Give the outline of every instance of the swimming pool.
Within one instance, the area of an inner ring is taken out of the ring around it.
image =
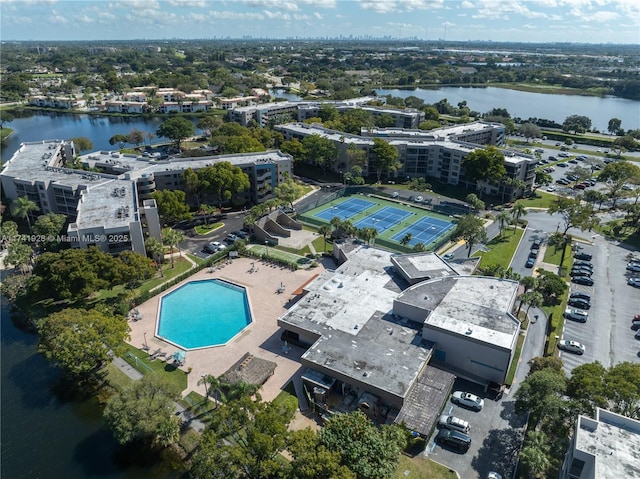
[[[218,279],[189,282],[161,298],[156,335],[169,342],[184,349],[196,349],[222,345],[226,343],[251,324],[252,320],[246,291],[243,287]]]

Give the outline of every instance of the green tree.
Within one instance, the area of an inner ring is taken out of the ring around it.
[[[535,357],[528,361],[529,369],[528,377],[529,376],[537,371],[546,369],[550,369],[554,371],[559,374],[563,374],[563,364],[561,359],[555,356],[545,356],[543,357]]]
[[[399,157],[399,153],[398,150],[383,139],[379,138],[373,138],[373,145],[371,149],[374,157],[373,162],[376,172],[378,182],[381,182],[381,175],[383,170],[394,176],[395,172],[401,167],[401,163],[398,161]]]
[[[405,246],[409,244],[412,238],[412,234],[411,233],[407,233],[401,238],[400,243],[401,245]]]
[[[485,202],[479,199],[477,195],[473,193],[471,193],[466,196],[465,201],[470,205],[472,209],[476,210],[481,210],[485,209]]]
[[[612,201],[612,208],[615,209],[618,201],[622,195],[625,186],[627,182],[631,183],[640,182],[640,167],[628,161],[616,161],[605,166],[598,177],[598,180],[604,182],[608,195]]]
[[[158,212],[163,221],[169,223],[173,223],[184,220],[190,219],[192,216],[189,207],[186,203],[186,195],[184,191],[178,190],[157,190],[150,195],[155,199],[158,207]]]
[[[200,200],[200,190],[201,186],[199,176],[192,168],[188,168],[183,172],[182,177],[185,185],[186,193],[193,199],[195,204],[198,204]]]
[[[293,202],[302,197],[305,191],[304,187],[288,176],[285,180],[275,187],[274,192],[275,196],[278,200],[287,204],[293,209]]]
[[[616,364],[609,369],[605,378],[605,384],[612,410],[617,413],[635,419],[640,419],[640,364],[629,362],[624,362]]]
[[[34,212],[39,211],[40,209],[37,204],[26,196],[21,196],[12,201],[10,205],[10,211],[12,216],[18,218],[25,220],[26,218],[28,225],[30,232],[31,230],[30,212]]]
[[[193,135],[195,131],[195,128],[192,122],[183,117],[173,117],[163,122],[157,130],[156,136],[168,138],[175,142],[177,148],[180,149],[181,143],[183,140]]]
[[[94,146],[93,144],[88,138],[84,137],[76,137],[71,139],[77,151],[80,152],[91,150],[92,150]]]
[[[33,250],[30,245],[20,241],[11,241],[7,248],[7,253],[3,260],[5,266],[12,265],[23,274],[27,273],[29,269]]]
[[[608,128],[607,126],[608,132],[612,135],[616,134],[619,130],[620,130],[622,121],[620,119],[616,118],[611,118],[608,123]]]
[[[501,235],[511,220],[511,218],[510,214],[506,211],[501,211],[501,212],[497,214],[495,218],[498,223],[500,234]]]
[[[504,165],[504,156],[496,147],[489,147],[482,149],[477,149],[469,153],[462,161],[462,167],[464,171],[464,176],[467,182],[474,182],[483,181],[492,184],[496,184],[502,180],[506,175],[506,169]]]
[[[174,390],[172,385],[160,374],[149,374],[132,383],[128,388],[117,391],[107,402],[104,412],[105,421],[112,431],[117,441],[121,444],[126,444],[136,441],[148,442],[155,446],[168,446],[177,442],[179,435],[179,418],[174,414],[175,408],[174,402],[179,398],[179,394]]]
[[[205,135],[211,137],[217,129],[221,127],[224,122],[219,116],[215,115],[208,115],[201,118],[198,123],[197,127],[205,132]]]
[[[121,148],[125,146],[123,145],[128,142],[128,137],[125,135],[121,134],[117,134],[112,136],[109,140],[109,144],[114,146],[117,142]]]
[[[588,117],[579,115],[571,115],[566,118],[562,125],[563,131],[574,131],[577,133],[584,133],[591,128],[591,121]]]
[[[318,233],[323,236],[324,240],[324,251],[326,254],[326,250],[327,238],[330,236],[331,232],[331,226],[326,224],[324,224],[318,229]]]
[[[324,172],[337,155],[337,150],[333,142],[329,139],[316,134],[314,134],[304,138],[302,143],[306,153],[307,160],[312,164],[321,167]]]
[[[144,280],[149,279],[153,276],[154,272],[153,263],[149,258],[133,251],[124,251],[117,257],[116,264],[116,273],[119,279],[118,282],[131,285],[132,288],[138,283]]]
[[[525,207],[523,203],[519,202],[516,202],[511,210],[511,215],[513,219],[514,229],[515,230],[518,224],[521,217],[526,215],[527,213],[526,207]]]
[[[530,477],[537,478],[543,478],[548,477],[548,472],[551,467],[551,462],[550,458],[551,448],[549,439],[543,431],[529,431],[525,440],[523,449],[520,454],[520,460],[523,467],[527,470]]]
[[[597,202],[599,211],[603,202],[607,200],[607,195],[598,190],[590,189],[584,192],[582,196],[583,200],[589,203],[594,207]]]
[[[161,264],[162,265],[164,258],[164,246],[161,241],[154,237],[150,237],[145,240],[145,249],[149,255],[153,258],[153,260],[156,264],[157,270],[158,268],[163,276]]]
[[[548,305],[553,304],[565,293],[568,288],[566,281],[558,275],[552,272],[542,269],[538,269],[538,282],[536,290],[542,294],[545,299],[545,304]]]
[[[129,333],[129,326],[124,318],[111,316],[97,310],[71,309],[65,309],[48,316],[38,324],[38,331],[40,335],[39,351],[55,364],[63,369],[68,375],[81,384],[86,383],[94,383],[101,379],[101,371],[112,359],[112,354],[121,354],[123,350],[123,344]]]
[[[183,233],[177,230],[170,228],[165,228],[162,232],[162,239],[164,244],[170,247],[171,268],[174,269],[174,260],[173,251],[184,239]]]
[[[487,236],[482,219],[472,215],[465,215],[459,220],[455,230],[453,231],[452,239],[456,240],[462,238],[466,243],[468,250],[468,256],[469,258],[474,245],[487,241]]]
[[[577,227],[583,230],[587,228],[591,225],[591,219],[593,212],[593,207],[588,204],[583,204],[581,200],[577,198],[569,198],[562,196],[558,196],[547,211],[550,215],[558,212],[561,215],[563,224],[563,236],[566,236],[568,230],[573,227]]]
[[[528,122],[521,125],[518,130],[519,133],[526,138],[528,144],[530,138],[538,138],[542,136],[540,128],[535,124]]]
[[[552,422],[560,419],[564,406],[563,396],[566,390],[566,378],[563,372],[559,373],[551,369],[544,369],[530,374],[521,384],[515,395],[515,410],[517,414],[521,414],[529,412],[529,426],[531,430],[536,430],[542,419]]]
[[[420,243],[415,244],[413,248],[414,251],[417,252],[422,252],[426,251],[426,247],[423,243],[419,242]]]
[[[318,436],[314,431],[307,427],[303,430],[293,431],[290,435],[287,449],[292,456],[291,467],[291,477],[297,479],[356,479],[357,476],[346,466],[340,464],[341,456],[337,451],[332,451],[320,443]]]
[[[61,233],[66,221],[66,216],[62,214],[48,213],[48,214],[39,216],[33,226],[33,231],[36,235],[55,238]]]
[[[225,399],[222,393],[222,383],[220,379],[211,374],[207,374],[202,376],[200,380],[198,381],[198,385],[204,385],[206,390],[205,399],[206,401],[210,396],[214,397],[215,407],[217,409],[220,403]]]
[[[535,174],[534,187],[533,191],[534,191],[541,186],[545,186],[550,184],[553,182],[553,178],[550,174],[546,172],[541,170],[537,170]]]
[[[198,176],[204,190],[216,196],[219,208],[222,208],[223,203],[229,202],[235,194],[249,189],[250,185],[248,175],[242,171],[240,167],[232,165],[230,162],[222,161],[198,170]]]
[[[406,435],[399,425],[383,425],[379,430],[360,410],[349,413],[335,415],[326,421],[325,425],[318,433],[319,443],[329,450],[338,452],[341,457],[341,464],[349,468],[361,479],[373,479],[390,478],[394,472],[398,462],[399,454],[406,445]]]
[[[280,149],[282,152],[291,155],[295,161],[303,161],[307,156],[307,151],[303,143],[295,138],[289,141],[285,141],[281,144]]]
[[[607,372],[606,368],[601,363],[597,362],[579,365],[572,370],[567,386],[567,395],[571,398],[576,410],[581,414],[588,415],[593,418],[597,407],[607,408],[608,403],[607,390],[605,384],[605,379]]]
[[[138,129],[134,128],[127,134],[127,143],[132,144],[136,146],[143,144],[145,140],[145,133]]]
[[[530,276],[524,276],[519,281],[524,288],[524,292],[528,292],[527,291],[536,289],[538,282],[536,277]]]

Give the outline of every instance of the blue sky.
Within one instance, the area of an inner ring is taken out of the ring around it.
[[[278,38],[387,36],[398,39],[412,37],[431,40],[443,39],[459,41],[476,40],[538,42],[609,43],[640,44],[640,0],[93,0],[0,0],[0,39],[5,40],[92,40],[240,38],[244,36]]]

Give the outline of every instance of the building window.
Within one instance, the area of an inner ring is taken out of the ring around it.
[[[571,464],[571,466],[568,474],[570,479],[580,479],[585,463],[584,461],[574,458]]]

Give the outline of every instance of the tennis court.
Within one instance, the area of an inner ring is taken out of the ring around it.
[[[328,222],[330,222],[332,218],[337,217],[341,220],[344,220],[355,216],[369,208],[378,205],[376,203],[358,198],[349,198],[348,200],[332,205],[321,211],[314,214],[315,217],[322,219]]]
[[[410,212],[392,207],[383,207],[382,209],[378,210],[353,224],[358,228],[363,228],[370,227],[376,229],[380,233],[399,223],[406,218],[414,214]]]
[[[405,228],[398,233],[391,237],[391,240],[400,242],[409,232],[412,236],[408,244],[412,246],[418,243],[428,245],[454,227],[454,224],[451,222],[431,217],[424,217]]]

